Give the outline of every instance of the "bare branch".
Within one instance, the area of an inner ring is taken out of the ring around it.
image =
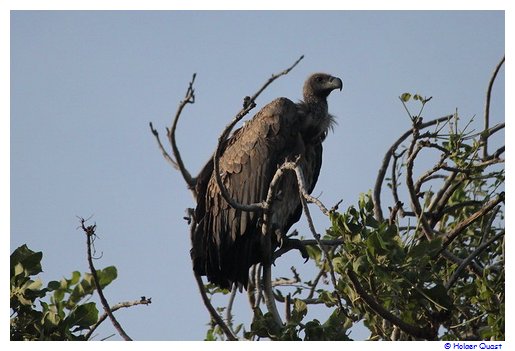
[[[95,233],[96,225],[85,226],[85,220],[82,218],[80,218],[81,222],[81,227],[86,235],[87,239],[87,258],[89,266],[95,285],[95,287],[99,295],[100,300],[105,312],[109,317],[113,325],[123,339],[127,341],[132,341],[132,339],[128,336],[114,316],[110,307],[103,293],[99,280],[97,272],[93,264],[93,259],[91,245],[92,247],[92,238],[94,238],[96,234]]]
[[[196,73],[194,73],[190,82],[184,99],[180,103],[175,116],[173,120],[171,129],[167,129],[167,135],[171,145],[176,162],[181,173],[189,188],[192,189],[194,188],[196,181],[185,167],[179,150],[177,146],[175,134],[179,118],[184,108],[187,104],[192,104],[195,102],[195,98],[193,86],[196,77]]]
[[[152,122],[148,122],[152,133],[154,135],[157,142],[159,148],[162,153],[162,154],[165,159],[170,165],[176,169],[180,169],[177,163],[168,153],[161,142],[158,131],[154,128]]]
[[[498,73],[505,61],[505,57],[504,56],[495,68],[488,85],[486,96],[485,108],[484,117],[484,129],[485,133],[481,135],[481,140],[483,143],[483,159],[488,159],[488,149],[487,151],[489,133],[487,133],[489,126],[490,109],[491,97],[492,88]]]
[[[298,64],[304,57],[304,55],[301,55],[290,67],[277,74],[273,74],[263,86],[251,97],[248,100],[249,103],[253,103],[262,92],[274,81],[278,78],[282,76],[287,75],[294,67],[298,65]]]
[[[114,312],[122,308],[126,308],[138,305],[149,305],[151,302],[151,298],[147,298],[143,297],[140,300],[130,301],[119,303],[111,307],[110,308],[112,312]],[[93,333],[97,328],[100,324],[108,318],[108,315],[109,314],[105,313],[99,317],[97,321],[94,325],[90,327],[90,329],[86,335],[85,334],[85,339],[88,340],[90,339]]]
[[[180,102],[174,118],[172,122],[172,127],[167,129],[167,136],[173,152],[173,157],[166,151],[160,139],[157,131],[150,121],[149,125],[152,133],[156,139],[158,146],[167,162],[171,164],[174,168],[180,171],[189,189],[193,191],[196,183],[196,178],[193,178],[185,166],[176,142],[176,130],[179,118],[184,108],[188,104],[192,104],[195,102],[195,98],[193,86],[196,76],[196,74],[194,73],[187,89],[184,99]]]

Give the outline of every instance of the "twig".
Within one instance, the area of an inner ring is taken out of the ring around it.
[[[114,316],[110,307],[103,293],[96,270],[93,264],[93,259],[91,249],[92,243],[92,239],[95,235],[96,225],[85,226],[85,220],[81,217],[81,227],[85,233],[87,238],[87,258],[89,266],[95,285],[97,291],[99,295],[100,300],[105,312],[109,317],[113,325],[123,339],[127,341],[132,341],[132,339],[128,336]]]
[[[194,73],[190,82],[184,99],[180,103],[173,121],[171,129],[167,129],[167,135],[172,148],[175,160],[181,173],[189,188],[193,189],[196,183],[196,179],[192,178],[191,174],[189,172],[185,167],[176,142],[175,133],[178,121],[184,107],[188,104],[192,104],[195,102],[195,98],[193,86],[196,77],[196,73]]]
[[[193,191],[196,183],[196,178],[193,178],[184,165],[180,152],[177,146],[175,134],[179,118],[184,108],[188,104],[193,104],[195,100],[193,84],[197,74],[194,73],[187,90],[184,99],[180,102],[174,118],[172,122],[172,127],[167,129],[167,136],[173,151],[174,158],[170,156],[162,144],[157,131],[153,126],[152,122],[149,123],[150,129],[156,140],[165,160],[169,163],[176,169],[180,171],[189,189]]]
[[[154,128],[152,122],[149,122],[149,126],[151,130],[152,133],[156,139],[159,148],[162,153],[163,156],[168,163],[173,167],[177,169],[179,169],[179,167],[177,163],[168,153],[161,142],[158,131]]]
[[[491,101],[491,94],[494,82],[500,69],[505,61],[504,55],[503,57],[494,70],[488,85],[486,97],[484,117],[484,131],[486,132],[481,135],[481,140],[483,143],[483,159],[488,159],[488,149],[487,151],[488,143],[488,138],[490,134],[487,132],[489,128],[490,105]]]
[[[470,264],[470,262],[494,242],[506,234],[504,230],[487,241],[482,244],[478,247],[465,259],[463,261],[453,274],[447,283],[445,283],[445,288],[448,290],[453,286],[458,279],[463,270]]]
[[[287,279],[289,278],[277,278],[271,282],[273,287],[282,286],[303,286],[302,284],[298,284],[300,283],[300,280],[293,278]]]
[[[309,299],[313,298],[315,292],[316,286],[317,288],[318,283],[325,273],[325,269],[322,268],[317,275],[314,280],[312,284],[311,288],[307,297],[307,299]]]
[[[197,283],[201,296],[205,306],[208,310],[210,314],[212,319],[218,324],[226,336],[229,340],[234,341],[238,340],[232,331],[223,320],[212,305],[206,293],[205,289],[204,284],[201,278],[198,274],[194,273],[195,279]]]
[[[368,294],[360,283],[355,273],[351,269],[347,269],[347,273],[350,280],[356,291],[372,310],[382,317],[398,327],[403,331],[415,337],[430,340],[436,339],[436,332],[427,328],[423,328],[406,323],[401,319],[388,311],[376,301],[373,297]]]
[[[110,308],[112,312],[114,312],[122,308],[126,308],[138,305],[147,305],[151,303],[151,298],[147,298],[143,297],[140,300],[130,301],[119,303],[111,307]],[[104,313],[98,318],[97,322],[93,325],[85,336],[85,339],[88,340],[90,339],[92,334],[103,321],[108,318],[108,314]]]

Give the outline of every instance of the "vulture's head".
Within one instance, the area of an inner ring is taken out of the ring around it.
[[[310,76],[306,81],[304,85],[303,92],[305,102],[320,99],[320,98],[324,99],[335,89],[343,90],[343,83],[341,79],[324,73],[315,73]]]

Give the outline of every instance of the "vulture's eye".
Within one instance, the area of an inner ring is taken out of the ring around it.
[[[323,77],[319,76],[317,76],[316,79],[317,82],[322,82],[323,81]]]

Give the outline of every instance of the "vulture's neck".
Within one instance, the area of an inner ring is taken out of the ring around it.
[[[327,99],[324,97],[320,97],[312,95],[304,96],[304,101],[299,104],[299,112],[301,119],[301,132],[305,141],[308,142],[322,142],[330,129],[332,129],[335,122],[333,116],[328,113],[328,108]]]

